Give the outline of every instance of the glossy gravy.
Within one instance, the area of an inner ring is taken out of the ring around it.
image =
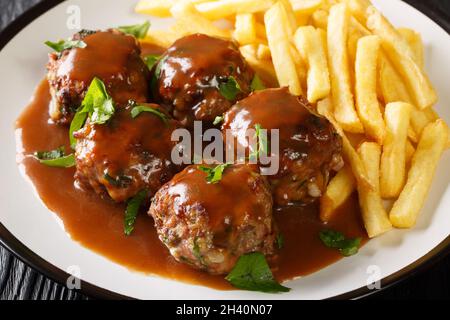
[[[50,97],[47,81],[43,80],[39,85],[29,105],[18,119],[16,125],[17,134],[21,141],[19,153],[20,164],[34,185],[40,197],[47,207],[61,218],[67,231],[73,239],[90,249],[112,260],[133,270],[225,290],[232,288],[222,276],[212,276],[175,261],[158,238],[151,219],[144,212],[138,217],[133,234],[128,237],[123,234],[123,220],[125,206],[116,204],[109,200],[99,198],[95,193],[80,190],[74,186],[74,169],[63,169],[46,167],[30,156],[37,150],[48,150],[56,148],[64,144],[69,151],[68,131],[66,127],[49,123],[48,108]],[[279,228],[285,239],[284,248],[279,251],[279,255],[270,261],[275,277],[280,281],[307,275],[335,262],[342,257],[337,251],[326,248],[319,239],[319,232],[327,228],[340,231],[349,237],[362,237],[366,242],[367,236],[361,221],[356,194],[337,212],[335,220],[326,225],[319,221],[317,206],[283,208],[274,211],[274,215]],[[149,49],[144,47],[144,53],[155,53]]]

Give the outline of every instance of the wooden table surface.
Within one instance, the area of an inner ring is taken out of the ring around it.
[[[90,298],[78,292],[69,290],[40,274],[21,262],[0,245],[0,300],[11,299],[36,299],[77,300]],[[373,295],[368,299],[414,299],[418,298],[429,299],[450,299],[450,257],[447,257],[436,265],[424,272],[400,284]],[[450,0],[405,0],[429,15],[434,20],[439,19],[442,26],[450,32]],[[0,31],[9,23],[26,10],[42,0],[0,0]]]

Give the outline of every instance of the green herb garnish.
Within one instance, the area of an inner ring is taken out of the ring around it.
[[[45,44],[56,51],[57,52],[61,52],[67,49],[78,48],[84,48],[88,45],[83,41],[79,40],[61,40],[57,42],[46,41]]]
[[[257,148],[251,153],[249,157],[251,160],[255,160],[255,161],[263,155],[267,154],[268,150],[268,148],[267,133],[262,131],[263,127],[259,124],[255,124],[255,137],[257,140]]]
[[[136,221],[139,210],[148,193],[147,190],[142,190],[130,200],[128,202],[127,207],[125,212],[124,225],[124,231],[125,235],[129,236],[132,232],[134,229],[134,225]]]
[[[221,181],[225,169],[231,166],[231,164],[221,164],[214,167],[204,166],[202,165],[198,166],[198,169],[206,173],[207,173],[206,181],[209,183],[215,184]]]
[[[159,55],[148,55],[144,57],[144,61],[146,64],[149,70],[152,70],[156,63],[157,63],[161,56]]]
[[[218,88],[220,93],[224,97],[228,100],[231,101],[235,100],[238,94],[242,91],[240,86],[236,80],[233,76],[229,76],[225,82],[220,83]]]
[[[76,113],[71,123],[69,131],[69,135],[72,148],[75,148],[76,140],[73,136],[73,133],[83,127],[88,117],[89,117],[92,124],[105,124],[114,114],[115,110],[113,101],[107,92],[104,84],[99,78],[94,78],[91,83],[83,101],[82,104]]]
[[[281,233],[279,234],[278,234],[276,238],[276,242],[278,249],[282,249],[284,247],[285,239],[284,241],[284,237]]]
[[[213,124],[214,125],[218,125],[224,121],[224,116],[217,116],[214,121]]]
[[[361,238],[350,239],[346,239],[346,237],[341,233],[336,231],[330,230],[327,230],[320,232],[320,239],[327,247],[337,249],[343,256],[348,257],[354,255],[358,252],[361,242]]]
[[[151,22],[147,21],[142,24],[133,25],[127,26],[122,26],[118,27],[118,30],[122,31],[124,33],[129,34],[137,38],[137,39],[141,39],[145,38],[147,34],[150,27],[150,23]]]
[[[48,166],[53,167],[69,168],[75,166],[75,158],[74,154],[65,155],[64,146],[63,146],[51,151],[38,151],[33,155],[38,159],[40,163]]]
[[[225,279],[229,281],[234,287],[245,290],[254,291],[258,291],[268,293],[288,292],[291,289],[281,285],[275,280],[263,253],[256,253],[252,253],[241,256],[231,272]]]
[[[152,114],[158,117],[166,124],[168,123],[168,116],[156,108],[154,108],[147,106],[139,105],[134,106],[131,111],[131,115],[133,119],[137,117],[143,112],[151,113]]]
[[[266,89],[266,88],[264,84],[258,75],[255,75],[251,83],[251,90],[254,91],[262,90]]]
[[[110,175],[107,173],[105,173],[104,176],[105,179],[112,185],[119,188],[124,188],[128,186],[129,186],[132,181],[132,178],[128,176],[122,175],[120,175],[116,177],[115,178]]]

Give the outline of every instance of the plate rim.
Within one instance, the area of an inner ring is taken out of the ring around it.
[[[326,299],[333,300],[360,299],[386,290],[431,268],[447,256],[450,255],[450,235],[425,255],[398,271],[386,277],[381,280],[381,288],[373,291],[366,286]],[[26,246],[18,239],[0,222],[0,244],[12,254],[28,266],[64,287],[66,280],[70,276],[67,272],[53,265]],[[43,0],[24,12],[7,25],[4,30],[0,32],[0,51],[24,28],[40,16],[66,0]],[[81,289],[77,291],[92,298],[103,299],[133,299],[132,297],[126,296],[95,285],[80,278],[81,284]],[[450,35],[450,31],[445,23],[445,16],[440,12],[433,12],[425,7],[420,7],[420,10],[406,1],[402,1],[407,5],[420,12]]]

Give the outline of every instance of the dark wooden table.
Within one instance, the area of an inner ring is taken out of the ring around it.
[[[11,299],[41,299],[72,300],[89,299],[78,292],[72,291],[36,272],[28,266],[21,262],[0,245],[0,300]],[[450,299],[450,257],[448,257],[426,271],[396,286],[372,295],[369,299]],[[450,32],[450,0],[405,0],[426,13],[435,20],[440,19],[440,24]],[[26,10],[42,0],[0,0],[0,32],[9,23]]]

